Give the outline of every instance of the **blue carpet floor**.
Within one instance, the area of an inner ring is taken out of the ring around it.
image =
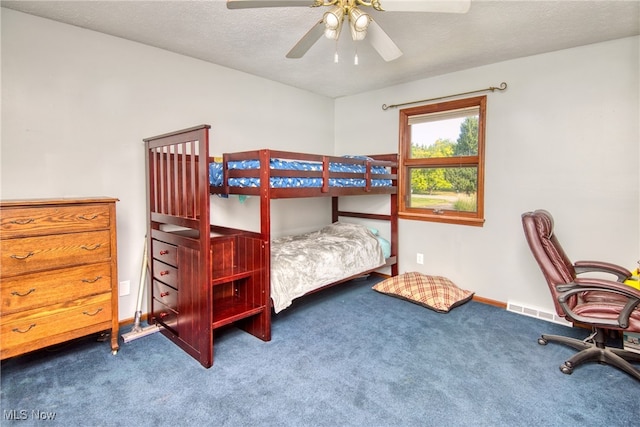
[[[3,361],[1,375],[2,425],[135,426],[183,425],[188,426],[628,426],[637,425],[640,414],[640,383],[614,367],[595,364],[580,366],[571,376],[562,374],[557,367],[575,351],[558,344],[538,345],[536,341],[541,332],[585,337],[586,332],[518,315],[472,301],[444,315],[370,290],[378,277],[365,281],[357,281],[304,298],[273,318],[273,340],[266,343],[232,327],[216,335],[214,367],[206,370],[159,333],[124,344],[116,357],[110,353],[108,344],[89,339]]]

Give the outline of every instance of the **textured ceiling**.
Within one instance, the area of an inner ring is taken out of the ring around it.
[[[346,96],[392,85],[511,59],[640,34],[640,1],[565,1],[519,1],[507,0],[495,1],[473,0],[467,14],[384,12],[370,11],[372,16],[405,54],[393,62],[384,62],[366,41],[357,44],[359,65],[352,64],[356,45],[345,31],[336,45],[341,59],[337,65],[333,61],[336,43],[322,37],[302,59],[286,59],[285,55],[295,44],[322,16],[324,10],[316,8],[272,8],[228,10],[223,0],[203,1],[0,1],[4,7],[153,46],[259,76],[330,97]]]

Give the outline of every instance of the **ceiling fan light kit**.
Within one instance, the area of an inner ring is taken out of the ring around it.
[[[344,17],[344,10],[341,6],[336,6],[324,14],[323,21],[327,29],[336,30],[338,29],[342,22]]]
[[[227,8],[232,9],[272,7],[330,7],[331,9],[323,14],[323,18],[314,25],[296,44],[287,54],[286,58],[301,58],[324,34],[326,38],[337,41],[345,18],[349,21],[351,36],[353,41],[360,41],[366,38],[385,61],[389,62],[400,57],[402,52],[389,36],[369,15],[361,10],[360,6],[369,7],[380,12],[388,11],[403,12],[425,12],[466,13],[469,9],[471,0],[325,0],[227,0]],[[357,52],[353,63],[358,64]],[[334,57],[337,63],[337,51]]]
[[[352,8],[349,12],[349,20],[352,38],[355,42],[356,41],[364,40],[366,33],[368,27],[371,19],[369,15],[356,8]]]
[[[341,29],[342,22],[344,18],[344,11],[341,7],[337,6],[324,14],[323,18],[323,22],[325,26],[325,30],[324,31],[325,37],[331,40],[338,40]]]

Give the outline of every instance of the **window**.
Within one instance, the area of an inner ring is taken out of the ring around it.
[[[486,96],[482,96],[404,109],[400,111],[400,121],[399,214],[400,218],[481,226],[484,222],[484,153]]]

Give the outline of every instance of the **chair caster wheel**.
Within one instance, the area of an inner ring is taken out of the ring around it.
[[[573,368],[569,365],[566,363],[559,367],[560,371],[565,374],[568,375],[572,374],[573,370]]]
[[[548,341],[545,338],[541,337],[539,338],[538,339],[538,344],[541,345],[547,345]]]

